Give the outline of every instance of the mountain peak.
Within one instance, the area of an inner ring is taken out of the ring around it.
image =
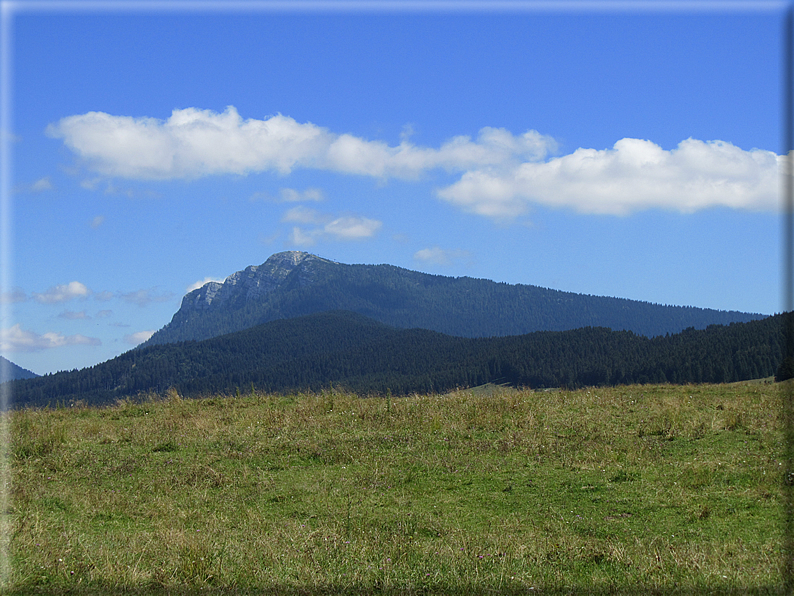
[[[285,252],[276,253],[270,256],[263,265],[279,266],[283,267],[296,266],[307,258],[312,257],[319,258],[314,255],[300,251],[283,251]]]
[[[223,283],[209,282],[201,287],[188,293],[183,299],[180,311],[187,312],[213,310],[225,307],[238,307],[246,302],[259,300],[265,295],[279,287],[289,275],[304,263],[318,262],[331,263],[335,262],[301,251],[286,251],[271,255],[262,265],[251,265],[228,276]]]
[[[387,265],[344,265],[299,250],[275,253],[260,265],[252,265],[227,277],[222,284],[212,282],[186,295],[179,310],[168,325],[153,335],[144,345],[204,339],[248,328],[265,322],[332,310],[352,311],[398,328],[424,328],[456,336],[477,337],[516,335],[542,330],[553,331],[597,326],[628,330],[648,337],[678,332],[687,327],[704,328],[708,325],[750,320],[763,317],[745,313],[726,313],[693,308],[669,307],[622,299],[581,295],[525,285],[499,284],[493,281],[435,276]]]

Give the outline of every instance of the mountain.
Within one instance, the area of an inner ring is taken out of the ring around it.
[[[11,381],[11,380],[37,378],[38,375],[15,364],[4,357],[0,355],[0,382]]]
[[[421,328],[461,337],[486,337],[516,335],[539,331],[560,331],[592,326],[629,331],[648,337],[678,332],[689,327],[703,329],[712,324],[725,324],[761,319],[763,315],[689,307],[667,306],[625,299],[584,295],[525,285],[513,285],[468,277],[456,278],[427,274],[387,265],[346,265],[303,252],[276,253],[260,266],[250,266],[229,276],[223,283],[211,282],[187,294],[170,322],[150,338],[142,347],[188,340],[201,340],[243,330],[270,321],[335,310],[355,312],[397,328]]]
[[[156,345],[132,350],[95,367],[13,382],[12,389],[15,406],[43,406],[80,400],[89,405],[106,404],[139,394],[162,393],[173,387],[184,396],[230,394],[252,390],[282,393],[323,390],[332,386],[365,395],[382,394],[442,393],[457,388],[496,382],[528,387],[570,387],[643,383],[673,383],[730,382],[773,376],[782,362],[785,314],[726,326],[713,325],[704,330],[687,329],[678,334],[649,338],[629,332],[590,327],[573,330],[488,338],[461,338],[423,329],[397,329],[352,312],[334,311],[274,321],[242,331],[205,340]]]

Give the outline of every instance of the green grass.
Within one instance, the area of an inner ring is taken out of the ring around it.
[[[551,392],[492,390],[396,399],[362,399],[338,392],[285,396],[261,395],[183,401],[178,396],[100,409],[25,410],[8,413],[1,423],[10,424],[12,489],[5,524],[9,530],[11,569],[4,594],[189,594],[199,589],[217,594],[394,593],[779,593],[782,554],[780,387],[762,383],[713,386],[642,386]]]

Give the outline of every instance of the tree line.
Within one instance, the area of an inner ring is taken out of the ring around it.
[[[649,338],[627,331],[615,331],[602,327],[588,327],[567,331],[545,331],[516,336],[485,338],[456,337],[423,329],[397,329],[352,312],[336,311],[274,321],[246,330],[201,341],[188,341],[135,349],[93,367],[11,382],[15,407],[65,404],[79,400],[90,405],[110,404],[121,398],[176,389],[183,395],[232,394],[241,391],[287,392],[324,389],[332,386],[365,395],[436,393],[493,382],[533,388],[595,386],[643,383],[722,383],[769,377],[780,371],[784,348],[784,319],[792,315],[778,315],[751,322],[717,325]]]

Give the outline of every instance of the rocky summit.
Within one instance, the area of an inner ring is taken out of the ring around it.
[[[242,306],[245,302],[261,300],[263,296],[275,290],[300,266],[304,265],[301,278],[298,283],[304,286],[311,282],[311,267],[305,267],[314,261],[326,263],[334,262],[302,251],[287,251],[272,255],[261,265],[252,265],[227,277],[223,283],[210,282],[186,295],[183,299],[180,310],[184,312],[211,310]]]

